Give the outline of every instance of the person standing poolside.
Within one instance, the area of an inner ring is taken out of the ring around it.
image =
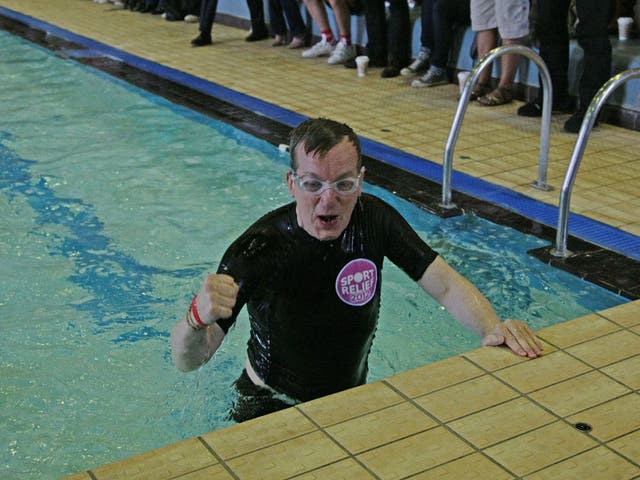
[[[609,80],[611,74],[612,50],[608,29],[611,5],[608,0],[576,0],[576,7],[578,22],[576,28],[577,41],[583,52],[583,69],[579,78],[578,93],[579,106],[577,110],[564,124],[564,130],[570,133],[578,133],[590,104],[600,87]],[[552,111],[564,113],[571,113],[573,109],[573,102],[569,94],[569,36],[567,20],[571,0],[538,0],[535,19],[536,33],[539,39],[540,56],[548,67],[552,88]],[[542,87],[538,99],[524,105],[518,109],[518,115],[528,117],[538,117],[542,115]]]
[[[171,334],[172,356],[177,367],[184,372],[197,369],[211,359],[246,304],[251,325],[246,367],[236,384],[239,396],[229,416],[236,421],[242,421],[305,401],[364,384],[368,374],[368,358],[376,330],[380,304],[382,267],[385,256],[401,268],[460,322],[478,333],[486,346],[506,345],[519,355],[534,358],[542,354],[541,345],[527,325],[519,320],[501,321],[486,298],[427,245],[395,209],[377,197],[361,193],[364,176],[359,139],[348,125],[320,118],[305,121],[292,131],[290,138],[291,169],[286,174],[288,189],[294,201],[267,214],[248,228],[225,252],[216,274],[208,275],[184,317],[174,327]]]
[[[332,65],[343,64],[355,58],[357,54],[355,46],[352,42],[351,35],[351,11],[353,7],[359,6],[359,2],[352,0],[327,0],[333,11],[339,32],[339,39],[335,39],[329,20],[324,0],[304,0],[304,4],[317,26],[321,35],[321,40],[308,49],[301,53],[302,58],[315,58],[329,56],[327,63]]]
[[[195,47],[210,45],[212,42],[212,31],[213,25],[217,11],[218,0],[202,0],[199,18],[199,35],[191,41],[191,45]],[[257,41],[269,38],[269,33],[265,23],[263,0],[245,0],[249,9],[251,22],[251,33],[244,39],[247,41]]]
[[[529,34],[529,0],[471,0],[470,4],[471,24],[473,31],[477,32],[477,39],[478,59],[482,58],[491,50],[497,46],[499,34],[503,45],[522,44],[522,38]],[[473,88],[470,99],[477,100],[480,105],[487,106],[498,106],[511,102],[513,98],[513,83],[520,60],[520,56],[516,54],[508,54],[501,57],[501,72],[498,86],[492,90],[489,84],[491,76],[491,68],[487,68],[479,75],[477,85]]]
[[[415,75],[423,71],[423,75],[411,82],[411,86],[415,88],[432,87],[450,83],[447,74],[447,64],[454,38],[455,27],[466,26],[470,23],[470,0],[423,0],[421,7],[421,48],[417,57],[411,65],[401,71],[402,75],[406,76]]]

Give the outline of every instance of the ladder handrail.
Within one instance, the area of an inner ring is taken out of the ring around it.
[[[594,125],[600,110],[614,90],[627,81],[633,78],[640,78],[640,67],[624,71],[610,78],[598,91],[592,100],[585,114],[563,183],[560,195],[555,247],[549,252],[555,257],[568,257],[572,254],[567,250],[568,222],[571,195],[573,187],[589,135]]]
[[[552,189],[547,184],[547,171],[549,148],[549,140],[551,128],[551,110],[552,88],[550,76],[548,69],[542,58],[531,49],[523,45],[505,45],[496,48],[487,53],[472,70],[465,83],[445,148],[443,163],[442,199],[441,208],[452,209],[456,207],[451,201],[451,181],[453,166],[453,152],[471,93],[472,88],[481,72],[490,65],[497,58],[507,54],[520,54],[532,60],[538,67],[542,81],[543,93],[542,118],[540,142],[540,151],[538,171],[538,179],[530,184],[534,187],[546,190]]]

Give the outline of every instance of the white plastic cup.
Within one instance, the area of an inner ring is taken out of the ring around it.
[[[369,57],[367,56],[358,56],[355,60],[357,68],[357,73],[358,77],[365,77],[369,62]]]
[[[457,75],[460,94],[462,94],[464,87],[469,76],[471,72],[467,71],[460,71]]]
[[[633,18],[629,17],[621,17],[617,19],[618,25],[618,36],[619,40],[623,41],[629,39],[630,31],[633,24]]]

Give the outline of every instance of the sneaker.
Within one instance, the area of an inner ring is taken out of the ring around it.
[[[449,81],[446,74],[446,70],[442,69],[438,69],[431,67],[423,76],[419,78],[412,81],[411,86],[415,88],[430,87],[449,83]]]
[[[425,50],[421,49],[419,53],[417,58],[407,67],[401,69],[400,74],[403,76],[410,76],[418,74],[419,72],[427,70],[429,67],[429,53]]]
[[[357,56],[355,45],[347,45],[341,42],[339,42],[334,49],[332,53],[329,58],[327,63],[332,65],[341,64],[353,59]]]
[[[304,58],[315,58],[325,56],[329,56],[333,51],[334,47],[328,42],[322,40],[314,45],[310,48],[302,52],[301,56]]]
[[[195,23],[199,22],[199,17],[196,15],[191,14],[188,14],[184,17],[184,21],[188,23]]]

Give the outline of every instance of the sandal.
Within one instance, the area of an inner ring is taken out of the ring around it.
[[[480,105],[487,106],[498,106],[503,105],[509,103],[513,100],[513,95],[512,91],[510,87],[498,87],[490,92],[478,98],[477,100]]]
[[[478,98],[482,97],[491,91],[491,86],[488,84],[476,84],[472,89],[470,94],[469,101],[473,101],[478,99]]]

